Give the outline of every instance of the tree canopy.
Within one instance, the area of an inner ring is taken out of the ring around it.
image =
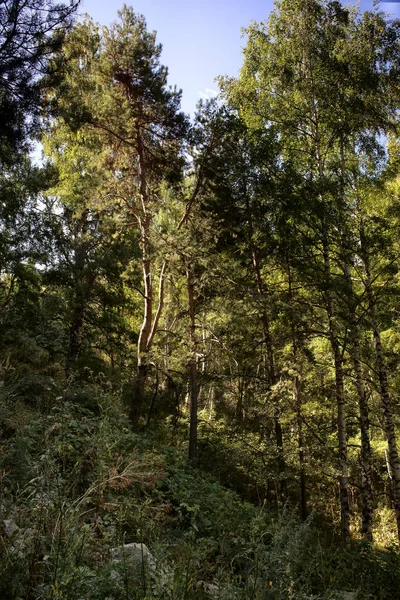
[[[0,517],[3,521],[1,594],[8,598],[193,598],[217,593],[219,598],[332,598],[351,591],[363,598],[393,599],[398,594],[400,517],[399,398],[399,130],[400,24],[376,9],[364,13],[331,0],[279,0],[267,21],[248,25],[242,67],[236,78],[219,77],[219,98],[200,103],[192,120],[180,110],[181,92],[168,84],[168,68],[162,64],[162,47],[142,16],[126,5],[109,27],[101,27],[89,17],[75,21],[76,3],[63,4],[42,0],[0,2],[0,100],[3,117],[0,127],[0,376]],[[160,562],[146,564],[140,571],[110,562],[110,553],[127,543],[146,544],[159,550]],[[40,165],[29,153],[35,139],[44,147]]]

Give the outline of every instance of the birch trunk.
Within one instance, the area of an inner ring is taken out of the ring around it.
[[[327,310],[329,325],[329,334],[330,342],[334,358],[335,376],[335,391],[337,410],[337,424],[339,456],[339,476],[340,498],[341,524],[341,535],[344,546],[348,546],[350,539],[350,516],[349,497],[347,443],[346,420],[344,385],[343,366],[343,360],[338,338],[334,303],[331,290],[331,276],[329,250],[328,242],[324,231],[323,240],[324,272],[327,285]]]
[[[299,375],[296,371],[293,382],[293,395],[294,405],[296,409],[297,431],[298,452],[300,483],[300,512],[302,520],[306,520],[308,512],[307,508],[306,485],[305,457],[304,448],[302,409],[302,397],[301,380]],[[287,262],[289,299],[291,328],[293,365],[296,370],[298,369],[298,346],[297,342],[292,282],[291,269],[289,259]]]
[[[372,541],[373,519],[372,469],[371,468],[371,453],[369,423],[369,408],[365,388],[360,357],[359,338],[359,332],[355,316],[355,308],[353,298],[353,287],[351,278],[350,265],[346,264],[345,269],[345,273],[350,303],[349,309],[350,347],[350,352],[354,367],[356,388],[358,397],[360,430],[361,434],[361,484],[362,506],[362,525],[361,532],[364,539]]]
[[[196,336],[195,313],[194,284],[190,262],[188,261],[186,265],[186,271],[188,295],[189,331],[190,348],[189,371],[189,378],[190,386],[189,390],[190,398],[190,422],[189,445],[189,459],[196,462],[197,456],[197,442],[198,420],[197,407],[198,393],[197,370],[197,347]]]
[[[343,544],[348,547],[350,540],[350,517],[348,471],[347,440],[343,366],[343,360],[338,337],[335,309],[335,304],[331,286],[332,282],[331,272],[329,238],[328,234],[329,230],[325,210],[321,219],[321,237],[323,252],[323,264],[326,288],[326,307],[329,325],[329,339],[334,358],[335,378],[335,393],[337,409],[337,424],[339,459],[340,512],[341,516],[341,535]],[[314,121],[312,126],[316,152],[315,157],[317,170],[322,191],[324,185],[324,162],[321,145],[318,114],[312,106]]]
[[[400,463],[390,395],[387,374],[387,369],[376,315],[374,294],[373,293],[369,259],[369,255],[365,245],[365,235],[361,229],[362,257],[365,273],[365,288],[368,300],[369,316],[370,323],[373,335],[376,363],[378,373],[380,394],[384,421],[384,428],[388,446],[388,457],[389,461],[391,486],[395,516],[397,525],[398,537],[400,541]]]

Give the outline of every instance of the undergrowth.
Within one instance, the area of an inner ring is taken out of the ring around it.
[[[397,545],[380,551],[369,544],[357,544],[348,550],[322,545],[312,517],[302,524],[287,510],[278,516],[267,506],[257,507],[241,500],[237,493],[224,487],[203,470],[193,468],[186,460],[186,449],[173,427],[165,423],[139,435],[132,433],[118,400],[107,387],[95,383],[78,389],[60,390],[52,383],[34,388],[21,385],[3,389],[0,404],[1,449],[0,468],[0,519],[3,529],[0,541],[0,598],[7,600],[36,600],[43,599],[90,600],[219,598],[228,600],[267,599],[295,600],[340,598],[339,591],[355,591],[361,599],[394,600],[400,588],[400,561]],[[147,546],[152,556],[151,563],[142,556],[139,566],[122,552],[123,559],[116,560],[112,550],[133,542]]]

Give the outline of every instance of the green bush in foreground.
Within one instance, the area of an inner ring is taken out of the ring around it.
[[[242,501],[236,493],[223,487],[212,477],[188,464],[185,449],[175,445],[173,433],[166,427],[140,435],[131,432],[115,398],[88,385],[84,391],[62,393],[44,402],[26,403],[10,394],[3,394],[1,401],[0,516],[3,526],[0,549],[0,597],[6,600],[29,599],[109,600],[162,598],[176,600],[195,598],[304,600],[334,598],[339,590],[354,590],[362,600],[393,600],[400,589],[400,557],[397,545],[380,551],[371,545],[356,544],[349,550],[322,546],[312,518],[302,524],[287,511],[278,517],[267,507],[260,509]],[[130,542],[141,542],[147,545],[155,560],[154,564],[134,568],[128,557],[120,562],[113,561],[111,549]],[[15,410],[16,401],[18,405],[18,419]]]

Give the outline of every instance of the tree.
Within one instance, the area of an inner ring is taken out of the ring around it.
[[[163,291],[166,263],[162,257],[159,273],[158,297],[154,287],[157,234],[155,227],[155,217],[162,203],[163,186],[176,185],[181,177],[184,162],[182,148],[186,130],[186,118],[179,112],[180,92],[167,87],[167,69],[160,64],[161,45],[157,44],[155,34],[147,31],[144,18],[125,6],[119,14],[120,20],[102,31],[102,36],[91,21],[78,27],[71,35],[67,52],[74,60],[65,64],[63,57],[58,57],[64,72],[60,87],[54,90],[54,99],[62,91],[63,97],[59,111],[59,124],[66,123],[70,130],[79,130],[81,143],[85,144],[85,135],[95,138],[98,151],[97,171],[100,175],[102,188],[96,201],[130,222],[130,226],[137,228],[141,255],[143,314],[137,345],[137,372],[134,380],[130,418],[134,428],[138,425],[149,366],[149,354],[156,334],[163,303]]]
[[[13,151],[23,148],[28,140],[28,135],[35,129],[41,106],[40,96],[45,84],[44,76],[47,72],[48,61],[56,49],[60,47],[66,31],[71,25],[80,0],[71,0],[67,3],[58,3],[53,0],[5,0],[0,5],[0,109],[3,117],[0,129],[0,160],[7,163],[10,159]]]
[[[13,295],[23,288],[30,289],[34,278],[39,289],[40,274],[34,272],[33,264],[41,261],[48,248],[48,232],[40,211],[40,193],[48,184],[48,171],[32,165],[28,152],[34,136],[40,130],[40,114],[43,108],[42,94],[46,88],[49,61],[55,50],[60,48],[65,34],[72,24],[79,2],[58,3],[51,0],[4,0],[0,5],[0,109],[2,116],[0,127],[0,249],[1,292],[9,311],[13,305]],[[28,280],[23,282],[24,275]]]
[[[348,543],[350,528],[349,503],[349,472],[347,438],[344,355],[347,348],[346,329],[350,323],[349,308],[343,309],[341,289],[345,286],[348,257],[345,250],[350,238],[346,231],[352,230],[353,204],[350,179],[344,173],[349,173],[351,160],[358,161],[355,152],[376,142],[376,135],[384,129],[388,131],[393,113],[394,99],[392,81],[398,71],[398,59],[395,40],[399,39],[398,26],[386,23],[381,15],[368,13],[359,21],[356,13],[343,8],[338,2],[278,2],[267,25],[250,25],[244,63],[239,80],[221,80],[224,94],[251,128],[264,127],[276,132],[282,144],[281,160],[291,160],[302,181],[298,195],[303,200],[302,211],[290,212],[287,218],[294,218],[310,242],[314,268],[310,271],[309,264],[304,263],[299,276],[313,283],[326,312],[326,324],[335,370],[335,389],[337,409],[338,461],[341,505],[341,529],[344,542]],[[371,534],[371,500],[365,502],[365,534]],[[368,454],[367,430],[363,429],[364,463]],[[353,360],[357,366],[357,343],[353,334],[352,350]],[[364,416],[361,420],[367,428],[368,419]],[[363,397],[362,388],[358,385],[359,395]],[[351,246],[352,257],[357,250]],[[360,408],[366,404],[361,399]]]

